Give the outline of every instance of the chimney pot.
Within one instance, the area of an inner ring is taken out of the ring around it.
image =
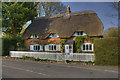
[[[66,14],[69,15],[71,13],[70,8],[70,6],[68,6],[67,9]]]

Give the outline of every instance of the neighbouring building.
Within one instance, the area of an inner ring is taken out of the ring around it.
[[[103,25],[101,21],[98,17],[96,13],[94,11],[88,10],[89,11],[72,12],[70,11],[70,7],[68,6],[65,14],[58,14],[48,17],[44,17],[36,18],[26,29],[23,34],[23,38],[25,42],[25,47],[26,45],[27,50],[34,51],[54,52],[60,52],[61,50],[60,40],[62,39],[66,39],[66,42],[64,44],[65,53],[70,53],[74,52],[74,46],[75,40],[77,36],[81,36],[98,37],[98,38],[102,37],[103,29]],[[84,42],[81,46],[82,52],[93,52],[94,50],[94,41],[84,40]]]

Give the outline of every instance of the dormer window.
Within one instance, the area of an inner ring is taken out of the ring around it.
[[[32,34],[30,38],[31,39],[38,39],[39,38],[38,35],[34,34]]]
[[[60,37],[56,34],[52,34],[48,37],[51,38],[57,38]]]
[[[78,37],[79,36],[83,35],[83,32],[77,32]]]
[[[75,36],[84,36],[88,35],[84,32],[82,31],[80,32],[76,32],[72,35]]]

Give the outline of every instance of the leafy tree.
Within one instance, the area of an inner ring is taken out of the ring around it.
[[[37,16],[38,13],[41,17],[42,15],[49,16],[60,13],[64,13],[66,9],[66,7],[60,2],[3,2],[2,5],[2,24],[4,28],[5,26],[6,30],[3,32],[7,35],[9,36],[7,37],[14,37],[18,36],[22,29],[22,27],[27,21],[32,20],[32,21],[35,19],[33,18]]]
[[[16,37],[17,35],[18,34],[19,34],[22,28],[23,24],[24,24],[29,20],[33,20],[34,18],[37,14],[35,7],[36,7],[38,3],[34,4],[32,3],[34,2],[28,2],[30,3],[26,2],[3,2],[2,5],[2,22],[3,28],[4,26],[7,30],[6,29],[4,33],[11,36],[12,37]]]
[[[55,14],[64,13],[65,13],[66,9],[66,6],[62,4],[64,3],[59,2],[43,2],[39,3],[37,8],[39,16],[45,15],[46,16],[50,16]]]
[[[111,27],[113,28],[109,28],[109,29],[105,31],[103,36],[105,37],[103,38],[114,37],[118,37],[119,32],[118,34],[118,28],[116,27]]]

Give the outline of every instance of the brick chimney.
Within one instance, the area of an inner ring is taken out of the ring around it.
[[[72,12],[70,10],[70,6],[68,6],[66,11],[66,15],[68,15]]]

